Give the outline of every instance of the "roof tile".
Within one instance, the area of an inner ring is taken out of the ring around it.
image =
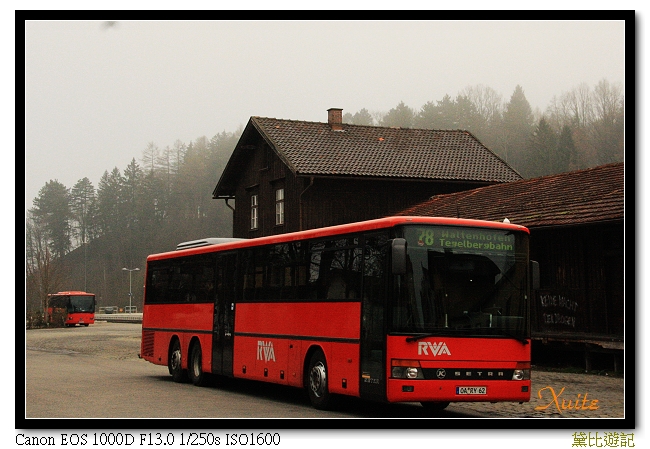
[[[329,124],[323,123],[259,117],[252,117],[250,121],[298,175],[327,175],[423,179],[457,180],[487,182],[508,182],[520,180],[521,176],[504,161],[477,140],[471,133],[461,130],[434,130],[378,127],[343,124],[341,130],[332,130]]]
[[[582,224],[624,219],[624,163],[620,162],[577,171],[523,180],[505,184],[499,184],[461,192],[435,196],[429,200],[404,210],[396,215],[442,216],[500,221],[507,217],[510,222],[530,227]]]

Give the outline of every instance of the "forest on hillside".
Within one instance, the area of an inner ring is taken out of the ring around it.
[[[66,290],[82,290],[97,294],[97,307],[129,305],[129,289],[132,282],[132,304],[141,311],[145,260],[148,254],[172,250],[178,242],[207,237],[229,237],[232,232],[232,212],[224,202],[212,199],[212,193],[241,135],[240,131],[222,132],[210,138],[204,136],[187,143],[179,141],[160,149],[153,141],[127,167],[107,169],[96,186],[85,176],[71,187],[51,179],[41,188],[26,216],[26,311],[33,314],[42,312],[48,293]],[[344,114],[344,123],[370,126],[467,130],[526,178],[571,171],[624,160],[624,91],[622,86],[603,80],[593,87],[583,84],[554,98],[544,111],[532,110],[522,87],[518,85],[507,101],[491,88],[481,85],[466,88],[453,98],[447,94],[440,100],[426,102],[418,111],[401,102],[387,112],[370,112],[366,109]]]

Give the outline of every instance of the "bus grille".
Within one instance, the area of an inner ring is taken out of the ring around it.
[[[155,333],[152,331],[144,331],[142,338],[142,357],[153,357],[154,351],[154,337]]]

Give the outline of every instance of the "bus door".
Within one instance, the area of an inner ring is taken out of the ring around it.
[[[217,255],[216,266],[216,275],[217,287],[213,318],[212,373],[221,375],[232,376],[235,299],[235,276],[236,256],[235,252],[230,254],[221,254]]]
[[[387,261],[388,241],[387,236],[382,233],[366,235],[364,252],[362,315],[360,351],[361,376],[360,381],[360,396],[365,399],[384,400],[386,396],[385,354],[386,350],[385,327],[387,278],[389,274],[387,270]]]

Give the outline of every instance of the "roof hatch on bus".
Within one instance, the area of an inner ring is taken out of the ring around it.
[[[202,239],[184,242],[178,244],[176,248],[177,250],[181,250],[185,249],[225,243],[240,241],[246,239],[236,238],[205,238]]]

